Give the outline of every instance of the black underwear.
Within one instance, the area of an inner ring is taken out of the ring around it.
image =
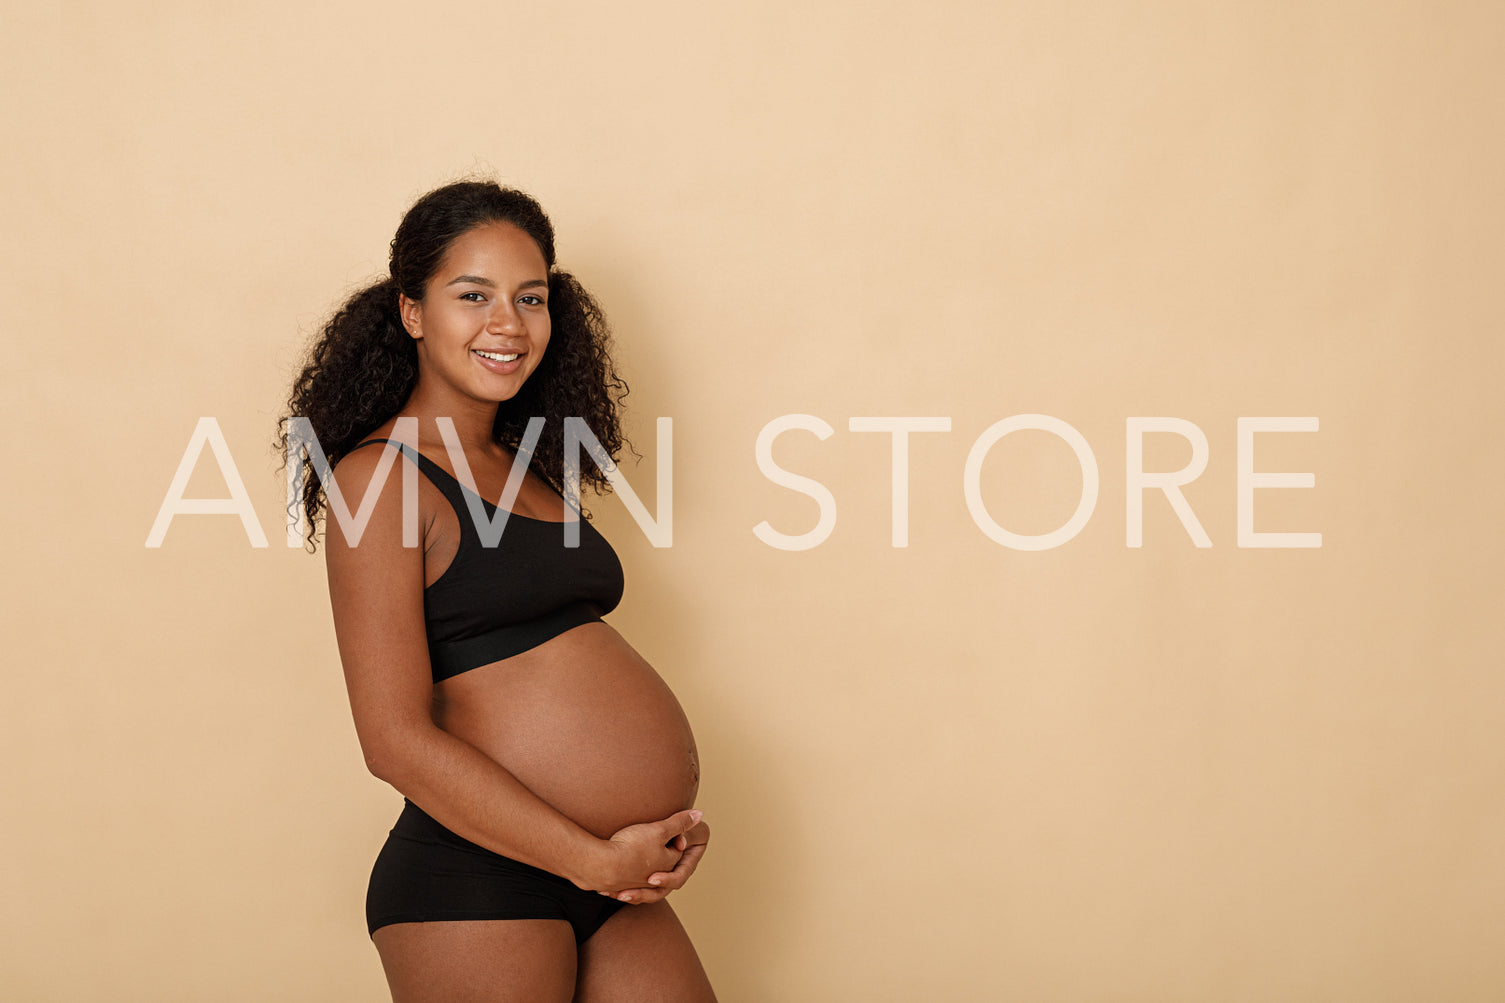
[[[497,854],[455,834],[405,798],[405,806],[377,858],[370,879],[366,906],[369,934],[388,924],[458,920],[526,919],[563,919],[571,924],[577,944],[582,943],[626,903],[580,888],[563,877]]]

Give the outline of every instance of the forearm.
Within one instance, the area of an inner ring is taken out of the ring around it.
[[[508,770],[465,741],[431,724],[407,730],[400,739],[386,742],[380,760],[368,755],[368,765],[374,774],[383,779],[449,830],[494,852],[562,876],[584,887],[590,887],[602,841],[537,797]]]

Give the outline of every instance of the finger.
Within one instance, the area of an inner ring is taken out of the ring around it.
[[[708,842],[710,835],[709,826],[702,820],[675,838],[670,845],[680,845],[681,849],[689,845]]]
[[[631,889],[617,894],[613,897],[626,904],[640,904],[644,896],[650,891],[657,892],[657,889]]]
[[[636,889],[617,895],[618,900],[630,905],[641,905],[661,901],[668,896],[668,890],[652,889]]]
[[[672,869],[655,872],[647,877],[648,884],[653,887],[677,886],[694,871],[699,856],[697,852],[693,858],[688,851]]]
[[[662,853],[652,860],[645,862],[647,870],[651,873],[659,871],[669,871],[674,869],[682,858],[685,851],[677,850],[672,846],[668,846],[663,849]]]
[[[681,858],[678,864],[670,871],[655,872],[647,878],[650,885],[667,891],[676,889],[683,886],[694,872],[700,859],[704,854],[706,844],[692,844]]]
[[[611,842],[622,848],[625,860],[633,862],[632,870],[640,874],[657,870],[673,868],[683,852],[675,846],[676,836],[664,831],[664,826],[673,822],[672,818],[664,821],[638,824],[621,830],[611,838]]]
[[[674,870],[679,871],[688,868],[692,872],[706,852],[709,843],[702,842],[700,843],[692,843],[681,856],[680,860],[675,865]]]
[[[671,839],[692,829],[698,824],[703,816],[702,811],[691,809],[682,812],[678,812],[657,824],[663,835],[662,843],[667,844]]]

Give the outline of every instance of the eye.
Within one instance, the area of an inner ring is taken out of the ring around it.
[[[521,300],[530,305],[543,305],[544,302],[542,298],[538,296],[529,294],[522,297]]]
[[[463,293],[459,298],[471,302],[482,302],[485,298],[484,294],[474,291]],[[473,300],[469,300],[468,297],[477,297]]]

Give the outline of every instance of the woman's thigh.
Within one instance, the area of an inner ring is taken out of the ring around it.
[[[716,997],[689,937],[667,901],[620,909],[580,946],[575,1003],[714,1003]]]
[[[380,955],[394,1003],[501,1003],[507,1001],[566,1003],[571,1000],[576,976],[576,947],[573,931],[568,922],[554,919],[480,920],[396,923],[377,929],[372,938]]]

